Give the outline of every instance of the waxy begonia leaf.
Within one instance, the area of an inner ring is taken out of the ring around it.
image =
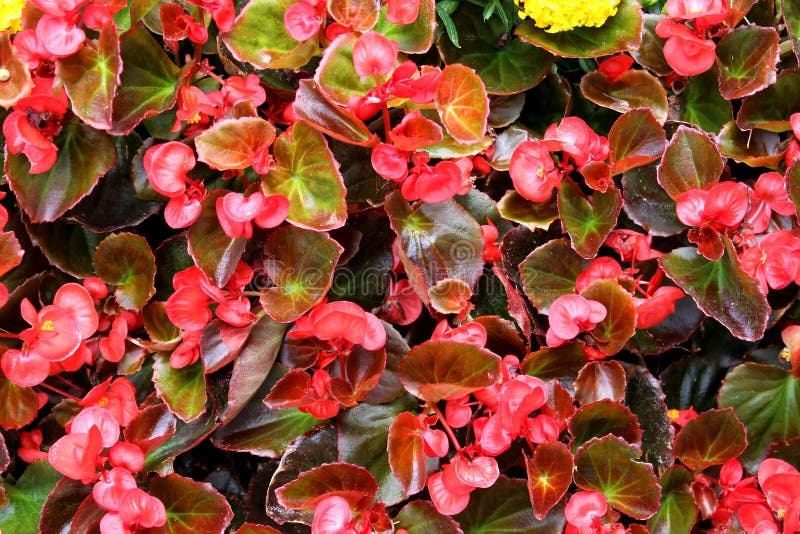
[[[719,84],[722,96],[729,100],[748,96],[776,82],[776,68],[779,57],[779,35],[775,29],[752,25],[745,27],[738,27],[717,42],[716,52],[720,69]]]
[[[429,501],[416,500],[410,502],[400,510],[394,520],[398,529],[402,528],[406,530],[411,534],[429,534],[434,532],[438,534],[463,534],[463,532],[458,524],[453,519],[438,512],[433,504]]]
[[[597,438],[612,434],[622,438],[631,445],[641,445],[642,431],[639,425],[637,417],[628,408],[617,402],[607,399],[602,399],[595,402],[581,406],[570,420],[569,429],[573,437],[572,442],[572,450],[576,451],[579,447],[593,438]]]
[[[765,167],[776,168],[784,158],[785,148],[780,146],[780,136],[776,133],[758,129],[747,131],[740,130],[734,121],[729,121],[722,129],[717,138],[722,155],[733,159],[738,162],[747,164],[752,167]]]
[[[130,14],[131,24],[135,24],[141,20],[153,9],[155,5],[159,4],[161,0],[132,0],[129,2],[130,8]]]
[[[558,380],[566,387],[572,388],[572,385],[585,363],[585,355],[582,343],[566,343],[556,347],[544,347],[527,355],[520,364],[520,372],[537,377],[546,381],[553,379]]]
[[[713,410],[702,413],[697,418],[690,421],[679,431],[675,439],[674,454],[680,461],[691,469],[700,471],[714,465],[720,465],[740,455],[744,450],[747,444],[745,427],[737,418],[732,407],[720,410]]]
[[[462,512],[454,517],[465,534],[491,534],[501,532],[508,534],[549,534],[562,531],[566,522],[562,511],[554,511],[542,520],[537,520],[532,512],[526,480],[512,479],[502,474],[492,487],[485,489],[477,489],[470,494],[469,506]]]
[[[377,386],[386,364],[386,352],[382,349],[370,351],[356,345],[344,361],[344,365],[338,368],[334,367],[331,374],[332,378],[330,385],[331,394],[342,406],[353,407],[359,402],[365,400],[370,391]]]
[[[453,200],[436,203],[422,203],[414,210],[398,191],[387,196],[385,206],[393,228],[400,239],[401,258],[411,283],[422,299],[427,300],[428,290],[444,279],[450,278],[459,279],[472,288],[482,273],[484,263],[482,255],[483,243],[478,222]]]
[[[230,32],[222,35],[222,41],[237,60],[247,62],[259,69],[299,68],[305,64],[317,50],[316,38],[312,38],[303,43],[291,38],[284,25],[284,14],[295,0],[250,0],[244,7],[236,18]]]
[[[113,101],[113,126],[110,132],[114,135],[127,135],[145,118],[155,115],[170,107],[174,104],[178,88],[178,80],[179,70],[149,31],[141,24],[137,24],[120,37],[120,51],[123,68],[120,77],[120,83]]]
[[[645,329],[638,329],[626,346],[626,350],[641,354],[660,354],[685,342],[694,332],[700,324],[705,315],[699,310],[692,297],[686,296],[676,302],[675,312],[671,314],[664,320],[652,327]]]
[[[525,354],[526,346],[513,322],[498,315],[487,315],[489,314],[473,318],[473,321],[482,325],[485,329],[487,333],[487,339],[486,348],[497,354],[513,354],[521,356]]]
[[[360,32],[365,32],[369,30],[376,24],[380,10],[380,2],[376,0],[346,0],[342,1],[332,0],[327,0],[327,6],[328,12],[337,22],[354,30]]]
[[[214,372],[234,361],[243,347],[249,334],[251,327],[234,327],[219,319],[212,319],[203,330],[200,342],[200,354],[206,374]]]
[[[590,333],[597,343],[597,347],[606,354],[611,355],[615,354],[622,349],[635,332],[636,324],[636,309],[631,295],[614,280],[601,280],[594,283],[580,294],[587,299],[597,301],[604,305],[607,313],[605,318],[594,327]]]
[[[744,99],[736,119],[737,124],[741,129],[749,130],[756,128],[780,133],[791,129],[789,121],[790,115],[800,109],[800,71],[794,70],[785,70],[778,77],[776,83],[759,92]]]
[[[628,70],[612,81],[599,71],[590,71],[581,78],[580,87],[582,94],[589,100],[596,104],[619,112],[624,113],[636,108],[648,108],[659,124],[663,124],[667,118],[668,106],[666,92],[658,78],[644,70]]]
[[[281,534],[281,532],[275,528],[263,525],[251,523],[243,523],[237,530],[232,533],[235,534]]]
[[[21,263],[25,252],[22,248],[14,233],[15,232],[0,232],[0,276],[2,276]]]
[[[656,26],[662,18],[661,14],[645,13],[644,20],[641,45],[632,50],[631,53],[637,63],[649,69],[660,76],[665,76],[671,73],[672,69],[666,60],[663,51],[664,40],[658,37],[655,31]]]
[[[125,440],[138,446],[146,453],[162,444],[176,433],[177,426],[177,419],[165,403],[143,408],[131,421],[124,430]]]
[[[359,465],[368,469],[378,483],[379,487],[376,498],[389,506],[405,500],[407,494],[404,486],[394,473],[397,470],[390,467],[388,442],[391,438],[390,430],[406,410],[415,409],[418,402],[409,396],[404,396],[390,404],[375,405],[363,403],[343,413],[340,418],[339,427],[338,448],[341,461]],[[425,480],[424,457],[423,454],[422,484]],[[418,436],[408,436],[404,439],[412,439]],[[405,457],[402,461],[410,460]]]
[[[625,403],[638,418],[641,427],[643,431],[642,440],[643,459],[651,463],[659,474],[674,464],[673,449],[674,430],[667,413],[667,407],[665,401],[665,395],[661,388],[661,384],[646,368],[639,366],[628,366],[627,371],[627,383],[625,399]]]
[[[434,31],[437,26],[435,6],[435,0],[420,0],[418,16],[414,22],[407,24],[393,24],[386,19],[387,5],[382,8],[379,20],[373,29],[388,38],[397,42],[401,52],[412,54],[419,54],[427,52],[433,43]]]
[[[398,372],[400,362],[409,350],[409,346],[399,332],[388,323],[381,321],[386,332],[387,340],[384,349],[386,353],[386,363],[378,383],[369,393],[365,401],[374,404],[379,404],[393,401],[400,397],[404,393],[404,389],[399,377]]]
[[[533,20],[527,19],[515,29],[515,33],[524,40],[543,48],[561,57],[596,57],[636,49],[641,43],[643,20],[642,9],[638,2],[631,0],[622,0],[619,4],[617,13],[599,27],[579,27],[571,30],[554,33],[548,32],[544,29],[536,27]]]
[[[13,383],[0,372],[0,425],[3,429],[10,430],[22,427],[33,421],[39,409],[36,391],[30,387],[20,387]]]
[[[800,161],[795,160],[792,164],[786,171],[785,177],[786,179],[786,187],[789,197],[798,209],[800,209]]]
[[[274,127],[270,122],[258,117],[241,117],[219,121],[196,137],[195,144],[198,156],[198,160],[207,164],[214,169],[223,170],[241,170],[251,166],[257,153],[273,143],[276,132]]]
[[[786,25],[787,32],[791,38],[795,55],[800,59],[800,6],[792,2],[782,3],[781,4],[781,10],[784,22]]]
[[[96,44],[88,45],[84,44],[76,53],[56,61],[56,78],[63,83],[72,104],[72,111],[88,125],[101,130],[110,130],[112,126],[112,105],[120,79],[122,66],[119,48],[120,44],[115,25],[107,24],[102,27]]]
[[[350,99],[354,97],[362,97],[375,86],[375,80],[371,78],[360,78],[356,73],[353,60],[353,46],[359,37],[354,33],[347,33],[336,38],[326,49],[314,75],[314,82],[322,95],[328,100],[339,106],[346,107]],[[360,1],[371,2],[375,0],[357,0]],[[345,2],[334,2],[339,5]]]
[[[503,130],[494,141],[494,151],[491,158],[486,162],[495,170],[507,171],[510,166],[510,161],[513,154],[519,145],[529,139],[529,133],[525,130],[513,126]],[[551,79],[552,75],[545,78]],[[491,122],[491,112],[489,120]]]
[[[444,31],[437,40],[437,46],[446,64],[458,63],[474,69],[486,85],[487,92],[494,94],[512,94],[519,93],[531,88],[541,81],[548,72],[555,59],[553,55],[537,47],[518,39],[508,39],[503,37],[508,29],[498,17],[484,18],[480,8],[469,3],[462,3],[451,17],[458,30],[460,48],[455,46]]]
[[[627,216],[633,221],[654,236],[667,236],[676,234],[685,230],[685,226],[677,219],[676,210],[676,203],[657,182],[657,168],[655,164],[633,169],[624,173],[622,179],[623,197],[624,201],[623,208]]]
[[[197,221],[190,226],[188,233],[188,251],[197,266],[217,285],[221,287],[225,285],[232,275],[248,241],[244,238],[230,238],[224,231],[220,224],[216,211],[216,200],[228,192],[224,190],[216,190],[209,193],[202,203],[202,211]]]
[[[156,259],[157,269],[155,281],[157,292],[154,298],[158,300],[166,301],[174,290],[172,282],[174,274],[190,267],[195,264],[188,252],[188,240],[185,232],[176,235],[163,241],[156,249],[154,253]]]
[[[152,341],[162,343],[168,343],[173,341],[180,337],[180,330],[170,322],[167,315],[165,303],[157,301],[151,301],[142,310],[142,315],[143,325],[148,335]]]
[[[490,94],[490,112],[487,121],[488,125],[493,128],[503,128],[511,125],[519,118],[525,103],[526,98],[524,93],[506,94]]]
[[[388,460],[392,472],[398,481],[404,493],[409,496],[419,493],[425,487],[426,477],[426,461],[427,457],[424,451],[424,443],[422,435],[424,428],[417,416],[410,412],[403,412],[396,416],[388,429],[388,440],[387,444]]]
[[[50,263],[65,272],[77,277],[82,277],[96,275],[92,259],[97,247],[107,234],[98,234],[90,231],[79,225],[70,223],[63,219],[50,223],[34,224],[24,220],[28,236],[32,242],[40,249]]]
[[[724,407],[733,407],[739,420],[746,426],[748,446],[740,458],[745,468],[751,472],[755,472],[759,463],[766,455],[768,449],[773,442],[788,439],[800,434],[800,381],[794,378],[789,371],[775,366],[751,363],[747,363],[736,368],[727,375],[719,394],[719,406]]]
[[[581,404],[588,404],[603,399],[609,399],[613,401],[620,401],[625,397],[626,377],[625,372],[620,363],[616,361],[604,361],[588,362],[579,372],[574,385],[576,400]]]
[[[46,460],[35,462],[28,466],[13,486],[5,480],[0,487],[3,491],[4,501],[4,506],[0,508],[0,528],[3,532],[14,533],[37,533],[42,508],[49,494],[55,487],[61,476]]]
[[[361,146],[373,146],[378,143],[378,139],[367,127],[364,122],[357,118],[349,109],[339,107],[327,100],[313,80],[306,79],[299,81],[299,86],[295,96],[294,109],[298,116],[323,132],[340,141]],[[342,171],[347,174],[350,166]],[[372,169],[368,157],[366,163]],[[385,180],[380,180],[385,184]]]
[[[154,282],[156,270],[155,258],[145,238],[131,233],[118,233],[106,237],[98,246],[94,253],[94,262],[95,270],[100,278],[107,283],[116,286],[115,297],[118,303],[124,308],[130,310],[139,310],[155,292]]]
[[[720,131],[724,124],[733,119],[733,110],[731,102],[722,97],[719,90],[718,70],[715,66],[704,73],[688,78],[684,91],[678,96],[675,107],[679,114],[680,120],[697,126],[704,131],[715,133]]]
[[[593,258],[615,226],[623,203],[622,196],[617,189],[611,188],[604,193],[596,191],[590,197],[586,197],[577,187],[568,181],[563,181],[558,193],[558,206],[561,219],[570,237],[573,249],[581,256],[588,259]]]
[[[548,229],[552,222],[558,218],[558,210],[555,195],[550,200],[543,202],[532,202],[526,199],[514,190],[508,190],[497,204],[497,209],[504,219],[522,224],[529,229],[533,231],[537,229]]]
[[[668,405],[678,409],[692,408],[701,411],[716,407],[715,398],[717,394],[728,369],[718,364],[712,359],[707,357],[703,358],[685,357],[669,365],[660,375]]]
[[[562,499],[572,482],[574,465],[572,453],[566,445],[557,441],[541,443],[535,449],[531,458],[526,458],[527,483],[534,514],[538,520],[544,519],[552,508]]]
[[[279,503],[286,508],[313,511],[319,501],[328,496],[336,495],[345,499],[354,508],[366,507],[371,503],[378,490],[378,486],[374,478],[365,468],[355,465],[342,462],[325,464],[300,474],[297,479],[284,485],[276,490],[276,495]]]
[[[165,440],[147,452],[145,458],[145,471],[172,472],[172,461],[179,455],[193,448],[209,435],[218,425],[216,417],[213,410],[207,410],[204,414],[190,423],[185,423],[178,421],[174,432]]]
[[[311,231],[289,226],[283,226],[270,234],[264,245],[264,271],[276,286],[263,289],[259,300],[267,313],[278,322],[287,323],[292,322],[323,299],[331,285],[334,268],[344,249],[325,233]]]
[[[32,86],[32,81],[29,69],[26,64],[16,53],[16,49],[12,46],[9,32],[0,32],[0,63],[8,72],[8,79],[0,85],[0,107],[8,108],[15,104],[19,99],[29,94]]]
[[[546,313],[551,305],[559,296],[575,293],[575,281],[577,277],[586,267],[588,263],[573,250],[566,239],[556,239],[548,242],[532,251],[519,266],[520,277],[524,288],[525,293],[535,307],[542,313]]]
[[[442,81],[435,93],[434,102],[442,122],[448,133],[460,144],[476,143],[482,140],[486,132],[489,109],[489,101],[483,81],[473,69],[459,64],[452,64],[445,67],[442,73]]]
[[[770,312],[766,297],[761,291],[756,281],[741,270],[733,246],[728,239],[724,238],[726,252],[719,261],[710,261],[696,252],[696,247],[683,247],[674,250],[660,260],[667,275],[682,289],[692,297],[703,312],[719,321],[735,336],[744,340],[757,340],[763,336]]]
[[[800,464],[800,436],[796,436],[789,439],[776,442],[772,444],[769,449],[768,457],[780,459],[785,461],[796,467]]]
[[[406,390],[413,395],[424,400],[435,402],[441,400],[465,395],[491,385],[499,378],[500,368],[500,358],[489,351],[467,344],[450,341],[428,341],[412,348],[400,363],[400,377]]]
[[[636,460],[641,455],[636,447],[628,444],[621,438],[611,435],[601,438],[595,438],[584,445],[575,456],[576,471],[574,476],[575,482],[581,489],[598,491],[605,496],[610,506],[623,513],[637,519],[647,519],[659,510],[661,492],[651,465]]]
[[[27,157],[23,154],[15,154],[7,153],[5,169],[9,184],[22,208],[34,223],[51,222],[56,220],[92,190],[102,176],[113,166],[117,156],[112,140],[109,136],[82,123],[76,116],[64,125],[59,136],[53,141],[58,149],[58,158],[52,168],[43,173],[29,174],[30,165]]]
[[[706,188],[719,182],[723,167],[723,161],[718,148],[707,134],[681,125],[671,139],[665,151],[661,162],[658,167],[658,182],[671,198],[675,199],[682,193],[693,188]]]
[[[728,2],[729,6],[729,10],[724,23],[730,28],[736,27],[741,20],[746,16],[757,1],[758,0],[731,0]],[[772,13],[767,17],[773,18]]]
[[[154,359],[153,370],[153,380],[158,396],[166,402],[172,412],[182,420],[190,423],[204,413],[206,401],[206,385],[202,362],[198,361],[191,365],[178,369],[171,367],[168,356],[156,355]]]
[[[56,534],[68,531],[80,506],[91,493],[92,486],[84,484],[80,481],[62,477],[56,484],[42,507],[38,530],[39,534]],[[35,523],[32,532],[37,532]]]
[[[693,478],[690,472],[681,466],[675,466],[667,471],[661,478],[660,483],[662,490],[662,499],[659,511],[648,520],[647,526],[651,534],[689,534],[695,522],[698,512],[690,488]]]
[[[666,134],[649,108],[638,108],[627,112],[614,122],[608,136],[613,164],[613,173],[620,173],[645,165],[659,158],[663,153],[667,145]]]
[[[346,192],[337,163],[329,149],[324,136],[305,121],[298,121],[288,130],[280,135],[274,145],[274,155],[277,167],[269,172],[263,179],[263,188],[267,194],[279,194],[286,197],[290,204],[288,219],[293,225],[313,230],[328,230],[341,227],[345,221],[347,213],[345,199]]]
[[[155,477],[149,481],[148,488],[150,494],[163,502],[167,515],[167,523],[164,527],[169,534],[196,534],[200,532],[207,534],[223,534],[233,518],[233,512],[225,497],[216,490],[208,483],[201,483],[176,474],[172,474],[165,477]]]

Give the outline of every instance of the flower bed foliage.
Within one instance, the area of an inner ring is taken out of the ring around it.
[[[461,0],[8,0],[0,6],[0,114],[4,160],[0,222],[0,473],[0,530],[9,533],[217,533],[397,534],[800,532],[800,234],[797,209],[800,204],[800,3],[786,0],[549,1]]]

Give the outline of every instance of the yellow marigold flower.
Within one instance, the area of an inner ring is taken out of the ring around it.
[[[616,14],[618,6],[620,0],[520,0],[520,7],[519,16],[523,19],[530,17],[535,23],[537,27],[545,29],[546,32],[555,33],[585,26],[596,27],[602,26],[608,18]]]
[[[0,3],[0,31],[10,30],[10,33],[15,33],[21,30],[20,22],[21,18],[22,10],[25,4],[26,0],[2,0]]]

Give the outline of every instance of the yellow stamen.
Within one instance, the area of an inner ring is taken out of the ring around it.
[[[779,354],[780,358],[788,362],[792,361],[791,360],[791,353],[788,348],[784,347],[780,352]]]
[[[53,321],[48,319],[43,322],[41,326],[41,330],[46,331],[53,331],[54,329],[54,325]]]
[[[673,421],[678,419],[680,415],[680,411],[676,409],[672,409],[668,410],[667,414],[670,420],[674,420]]]

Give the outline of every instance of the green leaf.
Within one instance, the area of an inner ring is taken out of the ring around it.
[[[30,387],[20,387],[10,381],[0,372],[0,425],[3,429],[10,430],[20,428],[32,422],[36,416],[39,409],[36,391]]]
[[[95,276],[93,258],[96,248],[106,235],[92,232],[77,224],[67,222],[64,217],[52,223],[33,224],[25,220],[25,227],[30,239],[42,252],[50,263],[66,273],[78,277]]]
[[[779,133],[790,130],[789,117],[800,108],[800,70],[785,70],[778,77],[776,83],[757,93],[744,99],[736,119],[737,124],[741,129],[748,130],[757,128]]]
[[[714,133],[719,132],[723,125],[733,119],[733,109],[731,103],[720,95],[717,67],[713,67],[706,72],[689,78],[686,87],[676,101],[682,121],[693,124],[706,131]]]
[[[588,442],[576,454],[575,482],[581,489],[599,491],[606,497],[608,504],[617,510],[636,519],[647,519],[657,512],[660,504],[661,492],[651,465],[636,461],[640,454],[635,447],[628,444],[621,438],[611,435]]]
[[[298,121],[288,130],[280,135],[274,144],[274,156],[278,166],[263,178],[263,187],[268,194],[281,194],[289,200],[290,208],[287,219],[296,226],[313,230],[328,230],[340,227],[344,224],[347,214],[345,199],[346,192],[337,163],[329,149],[324,136],[305,121]]]
[[[671,73],[672,69],[665,59],[663,51],[664,40],[658,37],[655,31],[657,24],[662,18],[662,14],[645,13],[641,45],[632,50],[631,53],[637,63],[649,69],[660,76],[665,76]],[[690,81],[695,78],[691,76]]]
[[[790,38],[791,38],[794,51],[796,56],[800,59],[800,5],[794,2],[789,1],[780,3],[781,11],[786,28]]]
[[[467,344],[450,341],[428,341],[412,348],[400,363],[400,377],[406,390],[413,395],[424,400],[435,402],[441,400],[465,395],[493,384],[500,375],[500,358],[489,351]]]
[[[744,131],[739,129],[735,122],[731,121],[724,125],[717,138],[720,150],[722,155],[733,159],[738,162],[746,164],[751,167],[768,167],[776,169],[784,159],[785,146],[781,146],[780,135],[764,130],[756,130]]]
[[[557,379],[566,387],[571,388],[585,362],[585,355],[582,343],[566,343],[554,348],[544,347],[525,356],[520,366],[520,372],[537,377],[545,381]]]
[[[349,109],[340,107],[330,102],[321,92],[319,86],[309,79],[299,81],[299,86],[295,94],[294,109],[298,116],[321,131],[340,141],[361,146],[375,146],[379,141],[376,135],[371,132],[364,123],[353,114]],[[369,172],[375,174],[368,157],[366,163],[369,167]],[[348,164],[344,170],[345,178],[350,169]],[[388,182],[376,175],[384,185]]]
[[[480,142],[486,132],[489,109],[489,102],[484,83],[481,78],[473,69],[459,64],[452,64],[445,67],[442,73],[442,80],[435,93],[434,102],[441,121],[449,134],[460,144],[466,144]]]
[[[1,484],[8,502],[0,510],[0,529],[6,532],[17,534],[38,534],[38,525],[42,509],[49,494],[56,485],[61,476],[45,459],[29,465],[16,484],[12,485],[6,481]]]
[[[390,23],[386,19],[387,5],[382,8],[379,20],[373,29],[377,32],[398,43],[399,51],[411,54],[419,54],[427,52],[432,46],[434,38],[434,31],[436,27],[436,14],[438,10],[435,0],[420,0],[418,17],[414,22],[404,25]]]
[[[106,237],[97,247],[94,254],[94,262],[95,270],[100,278],[107,283],[116,286],[115,297],[118,303],[124,308],[130,310],[140,310],[155,292],[154,284],[156,269],[155,258],[145,238],[131,233],[118,233]]]
[[[200,216],[191,226],[188,231],[188,252],[195,263],[218,287],[223,287],[231,277],[244,251],[247,242],[245,238],[230,238],[224,231],[219,222],[216,211],[216,200],[226,194],[226,189],[211,191],[202,203],[202,210]]]
[[[200,483],[176,474],[172,474],[165,477],[156,477],[150,480],[148,489],[150,494],[160,500],[165,506],[167,517],[167,523],[163,528],[167,534],[196,534],[201,532],[205,534],[222,534],[233,518],[233,511],[225,498],[208,483]]]
[[[182,420],[186,422],[194,421],[205,412],[206,396],[206,385],[202,362],[198,361],[191,365],[178,369],[171,367],[168,356],[159,354],[154,357],[153,372],[153,382],[155,386],[157,395],[166,402],[172,412]]]
[[[526,199],[514,190],[508,190],[498,203],[497,208],[504,219],[522,224],[532,231],[539,229],[547,230],[553,221],[558,218],[558,211],[555,196],[545,202],[532,202]]]
[[[573,250],[566,239],[557,239],[548,242],[532,251],[519,266],[520,276],[525,293],[535,307],[542,313],[546,313],[554,301],[560,296],[574,293],[577,276],[587,267],[588,263]]]
[[[69,531],[80,507],[91,493],[92,486],[83,484],[80,480],[72,480],[63,476],[57,483],[46,499],[40,513],[38,534],[55,534]]]
[[[720,70],[719,85],[722,96],[729,100],[751,95],[775,83],[776,79],[776,68],[779,57],[779,35],[775,29],[752,25],[745,27],[738,27],[717,42],[716,53]]]
[[[143,119],[157,114],[173,106],[177,95],[179,70],[153,36],[142,24],[138,23],[120,37],[120,51],[123,68],[120,77],[120,83],[113,101],[113,126],[109,133],[115,135],[128,135]]]
[[[766,455],[771,444],[779,440],[785,440],[800,435],[800,382],[787,371],[776,366],[749,363],[734,368],[726,377],[719,394],[719,407],[732,407],[739,419],[746,427],[748,445],[741,457],[744,467],[751,472],[755,472],[759,463]]]
[[[723,167],[723,161],[716,145],[707,134],[685,126],[681,125],[671,139],[665,151],[661,162],[658,167],[658,182],[671,198],[675,199],[682,193],[693,188],[705,188],[719,182]]]
[[[597,348],[606,354],[611,355],[615,354],[622,349],[635,332],[636,322],[636,313],[634,301],[630,294],[614,280],[602,280],[595,282],[580,294],[590,300],[598,301],[606,307],[607,314],[605,318],[592,329],[590,333],[597,343]]]
[[[580,84],[581,92],[587,99],[596,104],[624,114],[635,108],[648,108],[656,120],[662,124],[666,121],[668,112],[668,105],[666,92],[660,81],[656,77],[644,70],[628,70],[612,81],[600,71],[595,70],[589,72],[582,77]]]
[[[251,166],[258,152],[270,146],[274,140],[276,132],[274,127],[270,122],[258,117],[239,117],[241,118],[224,119],[214,123],[211,127],[204,131],[195,138],[195,145],[198,156],[198,160],[207,164],[213,169],[222,170],[242,170]]]
[[[609,399],[602,399],[595,402],[581,406],[570,420],[569,428],[573,437],[571,450],[576,451],[579,447],[593,438],[606,436],[612,434],[622,438],[631,445],[641,445],[642,431],[639,425],[637,417],[626,407]]]
[[[400,511],[394,519],[397,528],[403,528],[411,534],[463,534],[459,526],[453,519],[438,512],[433,504],[428,501],[416,500],[410,502],[405,506]]]
[[[83,46],[74,54],[56,61],[56,78],[63,83],[72,104],[72,111],[88,125],[101,130],[108,130],[112,128],[112,105],[117,88],[122,67],[118,39],[115,26],[109,24],[102,26],[97,42]]]
[[[724,237],[726,253],[717,261],[710,261],[697,253],[696,247],[685,247],[676,249],[659,260],[667,275],[682,289],[692,297],[703,312],[719,321],[735,336],[744,340],[754,341],[761,339],[765,331],[770,310],[766,297],[761,291],[757,282],[742,271],[738,263],[733,245]]]
[[[647,164],[659,158],[663,153],[667,144],[666,135],[649,108],[638,108],[627,112],[614,122],[609,132],[609,141],[612,157],[614,173],[621,173]]]
[[[595,257],[599,249],[616,225],[619,214],[623,203],[621,194],[616,188],[611,188],[604,193],[596,191],[588,198],[574,185],[568,181],[563,181],[558,193],[558,204],[561,220],[570,237],[573,249],[581,256],[588,259]]]
[[[642,41],[643,16],[641,6],[635,0],[622,0],[615,15],[611,17],[600,27],[581,27],[566,31],[551,33],[536,26],[533,20],[527,19],[518,26],[514,32],[524,40],[543,48],[561,57],[594,57],[613,54],[637,49]]]
[[[30,174],[28,158],[23,154],[15,154],[7,153],[5,169],[9,184],[23,210],[34,223],[55,221],[91,191],[103,175],[113,166],[116,159],[116,153],[113,142],[108,135],[82,123],[77,117],[73,117],[63,128],[60,135],[53,140],[58,150],[58,157],[52,168],[40,174]]]
[[[645,166],[630,170],[624,173],[622,179],[623,197],[624,201],[623,208],[627,216],[651,235],[658,236],[667,236],[677,234],[685,230],[685,226],[677,219],[676,210],[676,203],[657,182],[657,168],[655,164]]]
[[[666,472],[659,482],[662,488],[662,499],[661,506],[658,512],[648,520],[647,526],[651,534],[689,534],[695,522],[698,512],[690,487],[693,478],[690,472],[681,466],[675,466]]]
[[[295,320],[323,299],[331,286],[334,268],[344,249],[325,233],[311,231],[289,226],[283,226],[270,234],[264,245],[264,271],[275,285],[261,291],[260,302],[269,316],[279,322],[288,323]]]
[[[518,39],[504,37],[507,32],[506,25],[498,18],[492,17],[486,20],[481,17],[480,8],[469,3],[462,2],[452,18],[458,29],[461,48],[456,47],[444,32],[437,39],[437,46],[446,64],[458,63],[474,69],[486,86],[487,92],[494,94],[513,94],[522,92],[538,84],[548,72],[555,59],[553,55],[541,49]]]
[[[354,97],[362,97],[375,86],[375,80],[371,78],[360,78],[356,73],[353,61],[353,46],[358,39],[358,35],[352,32],[339,36],[326,47],[314,76],[314,81],[318,89],[327,100],[341,107],[347,107],[349,100]],[[335,2],[339,4],[344,2]]]
[[[562,531],[566,523],[563,512],[555,511],[549,514],[542,520],[537,520],[533,515],[526,481],[508,478],[503,474],[492,487],[485,489],[478,489],[470,493],[470,505],[455,518],[465,534],[550,534]]]
[[[604,399],[609,399],[615,401],[620,401],[624,398],[626,385],[626,376],[624,370],[619,362],[612,360],[606,361],[590,361],[581,368],[574,382],[575,399],[583,406]]]
[[[744,450],[747,444],[744,425],[738,420],[732,408],[707,411],[687,423],[678,433],[675,440],[674,454],[684,464],[691,469],[701,471],[711,466],[720,465],[739,456]]]
[[[327,496],[335,495],[344,498],[352,507],[357,509],[372,502],[378,490],[378,485],[370,473],[363,467],[341,462],[325,464],[300,474],[296,479],[277,489],[276,494],[279,503],[287,508],[309,511],[313,511],[318,503]]]
[[[311,39],[303,43],[298,42],[289,35],[284,24],[284,13],[295,0],[250,0],[236,18],[230,32],[222,35],[222,41],[236,59],[240,61],[248,62],[258,69],[295,69],[305,65],[317,49],[316,39]]]
[[[207,410],[206,413],[191,423],[185,423],[178,421],[174,431],[169,426],[163,427],[157,427],[159,431],[166,430],[167,439],[157,437],[155,446],[146,453],[144,470],[148,472],[153,471],[164,471],[168,472],[172,470],[171,462],[179,455],[193,448],[210,434],[218,425],[216,417],[212,410]],[[142,426],[146,426],[146,421]]]
[[[528,477],[528,490],[535,517],[540,521],[546,517],[551,509],[561,500],[572,483],[574,465],[572,453],[566,445],[557,441],[541,443],[535,449],[531,458],[526,458],[526,469]]]

